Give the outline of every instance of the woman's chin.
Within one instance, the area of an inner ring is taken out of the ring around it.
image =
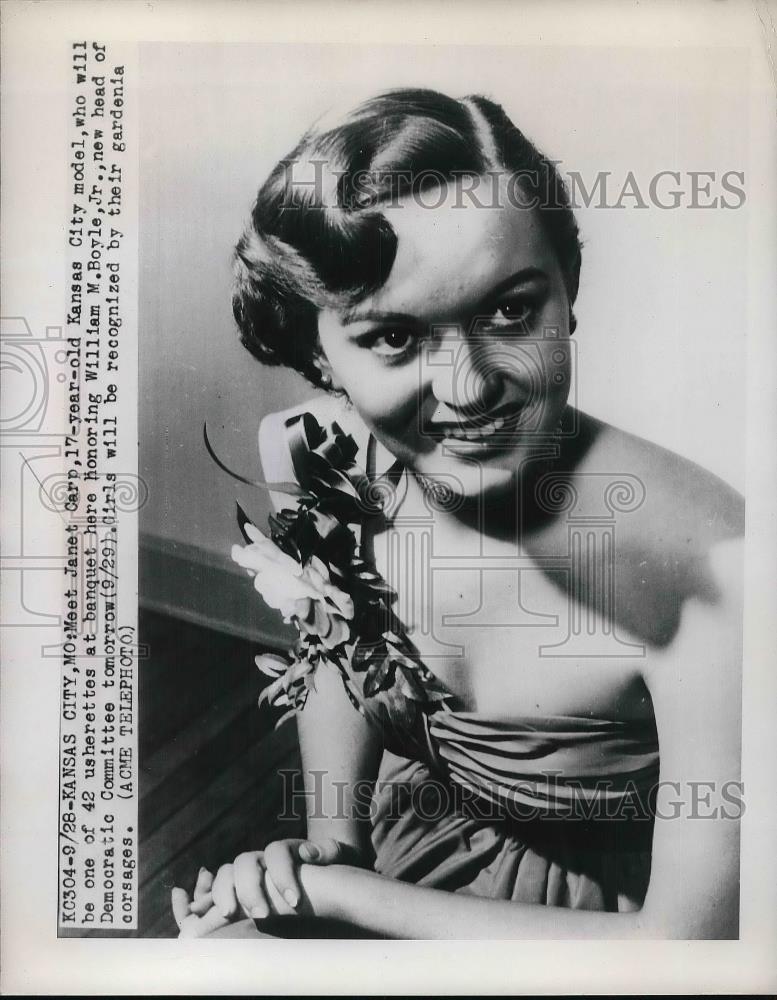
[[[475,454],[474,450],[468,453],[463,449],[452,454],[444,451],[415,464],[414,472],[421,478],[422,484],[441,494],[445,492],[469,500],[506,492],[513,489],[516,480],[517,468],[514,457],[508,453],[501,455],[501,461],[497,461],[497,455],[490,461],[485,460],[485,456]]]
[[[488,501],[514,493],[516,484],[526,477],[547,470],[551,454],[546,439],[521,442],[520,446],[487,448],[468,441],[441,441],[433,452],[418,457],[412,464],[415,472],[436,492],[453,494],[470,501],[481,497]]]

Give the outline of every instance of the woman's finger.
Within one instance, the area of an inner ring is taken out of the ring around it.
[[[301,898],[301,888],[296,870],[298,845],[282,841],[277,841],[270,844],[264,852],[264,864],[274,886],[283,897],[287,904],[293,911],[298,905]]]
[[[233,876],[237,898],[244,910],[246,915],[254,919],[263,919],[270,915],[270,908],[263,887],[264,870],[261,861],[262,856],[261,852],[247,852],[240,855],[235,859]]]
[[[208,892],[190,904],[189,911],[200,917],[214,906],[211,892]]]
[[[303,841],[298,848],[299,856],[305,863],[323,865],[334,864],[343,860],[343,846],[333,838],[328,838],[318,841]]]
[[[229,924],[229,920],[223,917],[213,906],[205,915],[199,917],[192,913],[184,920],[179,937],[184,938],[201,938]]]
[[[296,911],[284,898],[275,883],[268,868],[264,874],[264,885],[267,897],[271,907],[274,912],[280,915],[294,915]]]
[[[212,890],[212,895],[214,906],[222,916],[228,920],[237,915],[238,911],[238,904],[234,885],[232,864],[225,864],[220,867],[214,880]]]
[[[198,900],[211,890],[214,879],[214,875],[202,866],[199,871],[197,881],[194,890],[194,901]]]
[[[202,937],[229,924],[231,921],[220,914],[216,907],[213,907],[199,919],[198,936]]]
[[[179,939],[187,939],[197,937],[196,927],[200,919],[190,914],[179,926]]]
[[[171,893],[171,899],[173,914],[179,929],[182,929],[183,923],[190,912],[190,899],[188,893],[182,888],[174,887]]]

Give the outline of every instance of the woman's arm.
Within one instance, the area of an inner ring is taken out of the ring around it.
[[[654,704],[661,754],[660,785],[654,835],[651,883],[641,911],[620,914],[563,909],[481,898],[404,884],[370,873],[339,866],[318,869],[303,865],[301,880],[315,913],[352,922],[372,932],[388,937],[417,938],[653,938],[698,939],[737,937],[738,900],[740,787],[739,772],[741,678],[741,544],[728,542],[718,546],[711,560],[719,595],[708,604],[690,600],[684,611],[681,631],[670,652],[653,659],[646,678]]]
[[[304,709],[297,716],[304,785],[305,810],[308,822],[308,838],[318,840],[333,839],[355,851],[365,858],[369,857],[369,824],[358,817],[366,812],[363,800],[376,776],[383,748],[377,732],[349,701],[335,666],[319,666]],[[295,480],[295,472],[288,447],[284,424],[285,419],[307,409],[325,421],[332,418],[333,400],[326,398],[319,398],[286,411],[265,415],[260,424],[258,442],[265,479],[276,482]],[[276,510],[290,503],[285,494],[269,493]],[[338,412],[337,416],[342,423],[344,415]],[[341,859],[350,862],[354,856]],[[299,796],[294,805],[300,806]]]
[[[739,888],[739,819],[743,811],[740,780],[743,584],[744,549],[740,539],[718,543],[709,556],[714,591],[705,604],[699,599],[689,600],[683,610],[680,631],[670,659],[655,659],[646,675],[657,721],[661,762],[656,825],[651,879],[643,909],[669,937],[726,938],[737,937]]]
[[[315,915],[349,922],[380,937],[406,939],[490,939],[623,938],[644,936],[640,913],[619,914],[573,910],[466,895],[404,883],[370,872],[343,866],[316,867],[304,865],[300,870],[300,878],[310,906]]]
[[[315,689],[309,692],[305,708],[297,716],[305,794],[308,839],[320,841],[331,838],[350,849],[365,862],[371,861],[369,807],[382,753],[382,743],[379,732],[354,707],[348,698],[337,670],[332,666],[319,666],[315,676]]]
[[[353,706],[344,689],[337,667],[323,660],[311,678],[314,686],[308,690],[305,710],[297,715],[302,761],[303,788],[296,782],[284,806],[308,817],[308,840],[290,839],[273,842],[263,851],[247,852],[221,866],[215,878],[201,868],[193,898],[182,888],[173,889],[173,909],[181,932],[197,937],[237,917],[242,906],[247,915],[263,916],[272,911],[294,913],[301,891],[297,874],[301,863],[362,865],[371,863],[369,805],[383,747],[378,733]],[[259,445],[264,475],[268,482],[291,482],[296,478],[284,431],[284,419],[309,407],[299,407],[284,413],[270,414],[262,420],[259,432]],[[288,503],[286,494],[269,493],[276,511]],[[251,561],[240,563],[251,569]]]

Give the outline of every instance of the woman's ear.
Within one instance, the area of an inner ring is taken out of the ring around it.
[[[339,392],[343,389],[334,378],[331,367],[323,351],[318,351],[314,359],[314,365],[319,373],[319,384],[322,389],[331,392]]]

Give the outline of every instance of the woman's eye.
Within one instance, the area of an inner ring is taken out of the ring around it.
[[[494,315],[496,321],[495,325],[508,327],[524,325],[530,321],[534,313],[534,305],[529,299],[515,299],[505,301],[498,305]]]
[[[372,340],[371,347],[374,352],[383,356],[390,357],[400,356],[408,352],[412,346],[415,339],[409,330],[399,328],[381,331]]]

